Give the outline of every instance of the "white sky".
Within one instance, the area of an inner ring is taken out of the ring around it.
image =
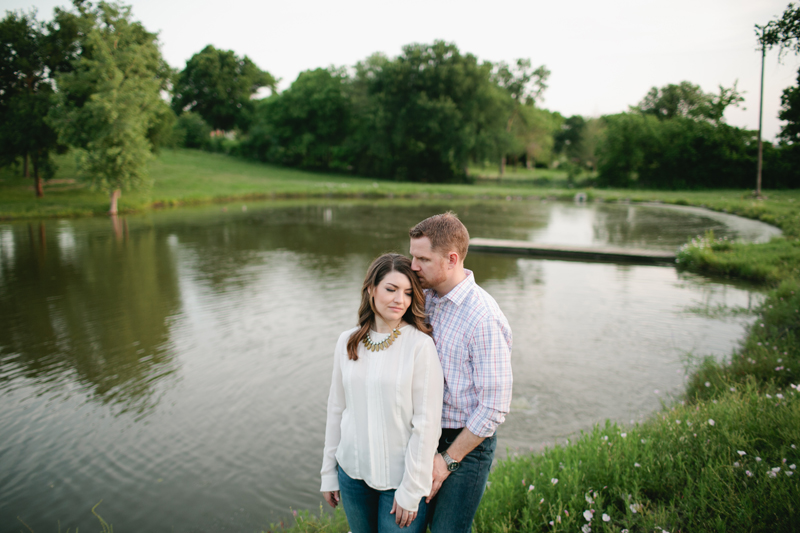
[[[304,70],[330,66],[351,66],[377,51],[396,57],[405,43],[429,43],[439,39],[455,43],[462,53],[469,52],[483,60],[511,62],[520,57],[530,58],[534,66],[544,65],[552,71],[542,107],[568,115],[594,116],[620,112],[639,102],[650,88],[686,80],[700,85],[705,92],[717,92],[719,85],[731,86],[737,79],[746,99],[743,107],[726,112],[728,124],[757,130],[760,65],[754,27],[782,14],[790,0],[578,0],[558,2],[541,0],[480,2],[473,1],[409,0],[398,2],[355,0],[298,0],[281,2],[245,0],[130,0],[134,15],[149,31],[159,31],[164,57],[173,67],[184,68],[186,60],[208,44],[248,56],[262,69],[281,79],[280,88],[284,89]],[[788,54],[780,65],[777,50],[767,54],[764,109],[764,138],[773,139],[782,125],[777,118],[782,90],[796,83],[800,57]],[[40,19],[50,19],[54,5],[69,6],[68,0],[0,0],[1,11],[37,7]]]

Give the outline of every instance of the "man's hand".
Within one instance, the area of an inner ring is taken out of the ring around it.
[[[323,496],[326,501],[332,508],[336,508],[340,500],[340,491],[324,491]]]
[[[395,498],[393,501],[392,511],[391,509],[390,514],[395,514],[396,524],[401,528],[407,527],[413,522],[417,515],[417,512],[413,512],[405,509],[398,505]]]
[[[450,474],[445,461],[441,454],[437,453],[434,457],[433,470],[433,482],[431,492],[426,498],[426,503],[430,503],[440,489],[442,484]]]

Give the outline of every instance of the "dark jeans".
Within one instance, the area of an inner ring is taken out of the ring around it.
[[[420,503],[416,517],[410,525],[402,529],[396,524],[396,514],[390,514],[394,500],[395,489],[380,491],[370,487],[362,480],[351,478],[342,468],[338,466],[338,476],[342,501],[351,533],[387,533],[392,532],[415,533],[425,533],[427,506],[423,497]]]
[[[485,489],[496,446],[496,435],[485,439],[462,460],[458,469],[447,477],[434,500],[427,506],[431,533],[471,533],[472,523]],[[445,451],[458,435],[459,430],[443,429],[438,448],[439,452]]]

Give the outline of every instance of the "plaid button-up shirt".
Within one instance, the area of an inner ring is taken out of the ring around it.
[[[445,379],[442,428],[466,428],[479,437],[492,436],[509,411],[512,393],[512,373],[510,359],[512,344],[512,333],[507,320],[495,301],[488,293],[475,283],[473,273],[466,269],[467,277],[447,294],[439,297],[433,290],[426,290],[426,312],[433,328],[433,335]]]

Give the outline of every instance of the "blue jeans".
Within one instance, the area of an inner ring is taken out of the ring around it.
[[[354,533],[388,533],[392,532],[415,533],[424,533],[426,525],[426,514],[427,506],[424,498],[421,499],[416,517],[410,525],[402,529],[396,524],[396,514],[390,514],[394,501],[395,489],[381,491],[371,488],[362,480],[351,478],[342,468],[338,466],[338,476],[342,501],[350,529]]]
[[[485,439],[462,460],[458,469],[447,477],[436,496],[428,506],[431,533],[470,533],[472,529],[472,522],[481,500],[486,486],[496,447],[496,435]],[[438,452],[446,451],[458,434],[457,430],[442,429]]]

